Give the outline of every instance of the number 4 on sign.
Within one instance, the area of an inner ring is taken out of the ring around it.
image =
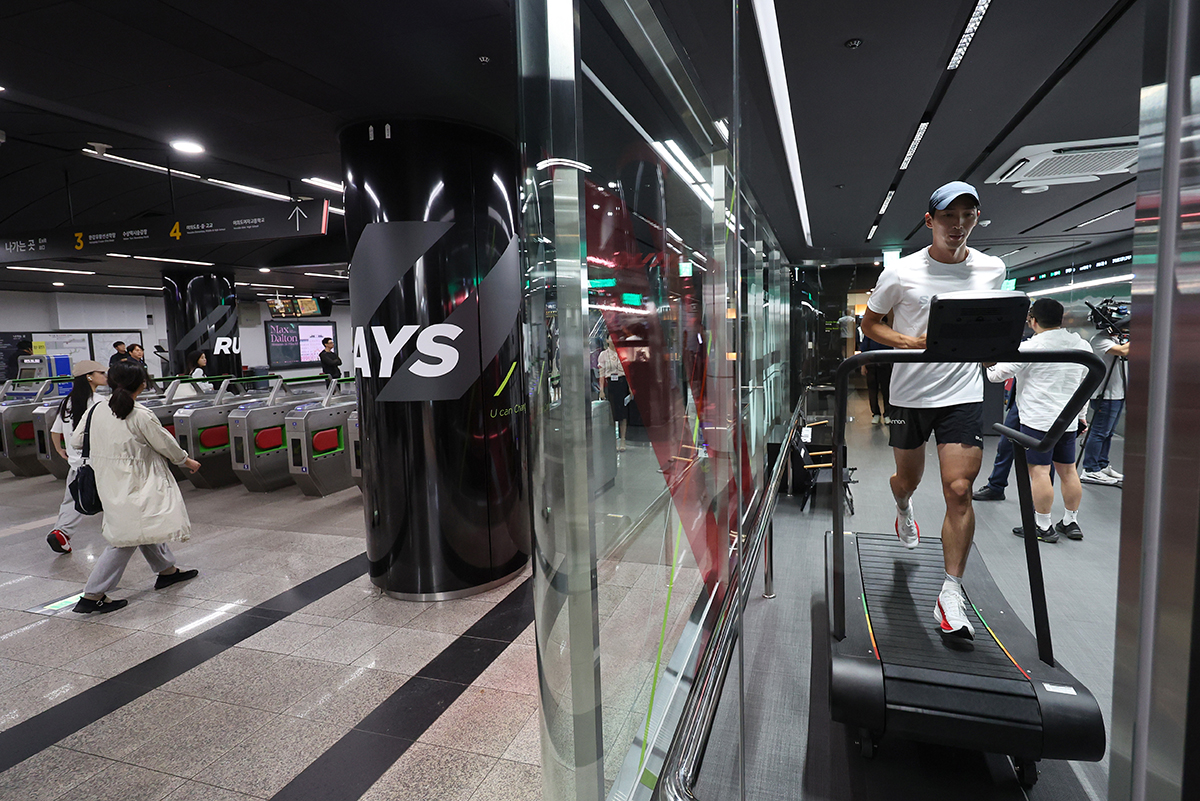
[[[178,240],[181,238],[180,224],[177,220],[168,235]]]

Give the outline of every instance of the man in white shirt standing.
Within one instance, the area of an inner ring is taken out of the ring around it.
[[[1058,541],[1060,534],[1079,541],[1084,537],[1076,518],[1083,495],[1080,480],[1075,470],[1077,420],[1074,420],[1051,449],[1043,452],[1026,451],[1034,505],[1038,540],[1050,543]],[[999,383],[1016,376],[1016,404],[1020,411],[1020,431],[1040,440],[1055,421],[1086,376],[1086,367],[1071,363],[1000,363],[987,367],[988,381]],[[1075,333],[1061,328],[1064,306],[1051,298],[1040,298],[1030,306],[1029,321],[1035,335],[1020,345],[1020,352],[1047,350],[1076,350],[1091,352],[1091,346]],[[1054,492],[1050,474],[1052,462],[1057,473],[1065,509],[1064,518],[1055,527],[1051,527]],[[1023,536],[1024,530],[1018,526],[1013,533]]]
[[[946,577],[934,608],[935,619],[943,636],[972,639],[975,631],[966,614],[966,601],[961,581],[974,534],[975,522],[971,499],[973,483],[982,461],[981,411],[983,396],[983,377],[979,364],[896,364],[892,372],[890,440],[897,468],[890,481],[897,508],[896,533],[906,548],[917,548],[920,534],[911,498],[921,480],[925,469],[925,445],[932,433],[936,436],[941,481],[946,507],[941,533]],[[863,321],[863,334],[886,346],[903,349],[924,349],[931,297],[937,294],[965,290],[993,291],[1001,288],[1007,269],[1001,260],[967,247],[967,240],[979,219],[979,198],[974,186],[956,180],[937,189],[931,196],[925,224],[932,232],[932,244],[884,269],[870,297]],[[890,326],[882,321],[889,315]]]

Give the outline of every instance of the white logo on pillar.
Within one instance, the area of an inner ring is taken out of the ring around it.
[[[234,337],[220,336],[216,338],[213,350],[213,355],[225,355],[240,354],[240,337]]]
[[[437,361],[416,360],[407,368],[411,374],[426,378],[433,378],[449,374],[459,362],[460,354],[453,346],[440,340],[455,340],[464,332],[459,326],[441,322],[422,329],[417,325],[404,325],[393,339],[383,326],[371,326],[370,330],[380,354],[379,378],[391,378],[396,367],[396,361],[405,345],[416,334],[416,349],[421,355]],[[373,378],[373,371],[368,355],[368,341],[365,327],[360,326],[355,329],[354,344],[354,366],[364,378]]]

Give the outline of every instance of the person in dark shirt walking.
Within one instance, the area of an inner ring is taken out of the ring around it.
[[[341,373],[340,366],[342,362],[340,358],[334,351],[334,342],[332,338],[326,337],[321,341],[324,349],[319,355],[322,373],[327,375],[332,379],[336,379],[341,377]]]

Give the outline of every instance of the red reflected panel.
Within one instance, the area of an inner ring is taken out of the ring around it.
[[[740,460],[734,458],[732,435],[717,400],[708,397],[710,381],[706,374],[712,337],[705,322],[702,277],[680,277],[677,253],[665,247],[666,227],[643,218],[654,239],[653,250],[635,237],[629,212],[619,195],[585,181],[588,242],[589,304],[600,310],[624,368],[630,391],[655,453],[694,556],[707,585],[712,589],[724,580],[725,558],[739,507],[735,474],[749,474],[749,454],[743,446]],[[695,400],[696,417],[690,417],[687,410],[687,391]],[[736,394],[731,372],[725,391]]]

